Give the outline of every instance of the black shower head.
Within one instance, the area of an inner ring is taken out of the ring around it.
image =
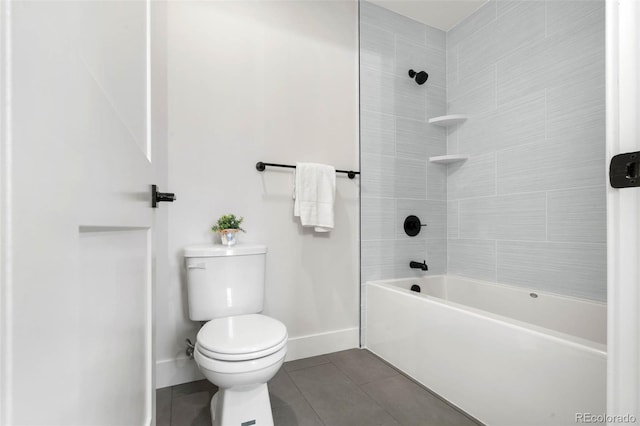
[[[420,85],[424,84],[427,80],[428,78],[428,74],[424,71],[417,72],[412,69],[411,68],[408,73],[411,78],[415,78],[416,84]]]

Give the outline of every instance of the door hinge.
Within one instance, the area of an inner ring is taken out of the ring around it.
[[[609,171],[609,177],[611,186],[615,188],[619,188],[636,187],[640,186],[640,181],[639,177],[640,173],[640,151],[638,152],[625,153],[616,155],[611,159]]]

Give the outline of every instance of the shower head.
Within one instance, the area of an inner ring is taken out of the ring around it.
[[[424,84],[427,80],[428,78],[428,74],[424,71],[415,72],[412,68],[408,73],[411,78],[415,78],[416,84],[420,85]]]

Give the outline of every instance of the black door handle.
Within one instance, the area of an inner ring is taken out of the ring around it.
[[[152,185],[152,206],[153,208],[157,208],[157,203],[160,202],[172,202],[176,200],[175,194],[173,193],[168,193],[158,192],[157,189],[157,185]]]

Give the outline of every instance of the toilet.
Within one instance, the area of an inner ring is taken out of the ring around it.
[[[187,281],[189,314],[190,320],[206,322],[198,332],[194,352],[195,361],[205,377],[219,388],[211,402],[211,413],[214,426],[227,426],[274,425],[268,392],[267,383],[278,371],[283,364],[287,348],[287,328],[279,321],[259,313],[263,310],[265,271],[267,247],[259,244],[238,244],[230,247],[219,245],[202,245],[186,247],[184,252]]]

